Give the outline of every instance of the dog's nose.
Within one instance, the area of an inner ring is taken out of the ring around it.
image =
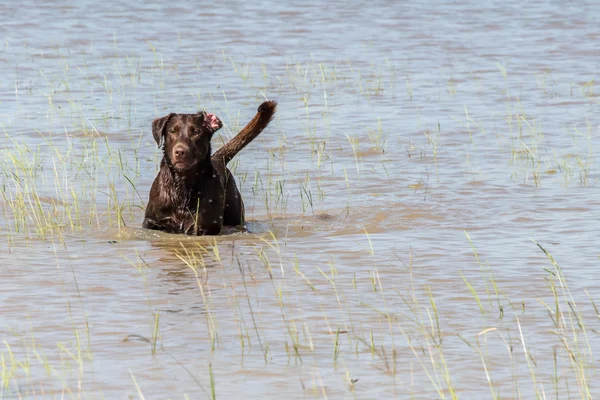
[[[186,155],[188,150],[186,147],[182,146],[178,146],[174,149],[174,153],[177,158],[184,158]]]

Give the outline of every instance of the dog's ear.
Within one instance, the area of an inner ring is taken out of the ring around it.
[[[161,118],[154,119],[152,123],[152,133],[154,138],[157,143],[158,147],[160,147],[162,143],[162,140],[165,134],[165,129],[167,124],[171,117],[175,115],[174,113],[170,113],[170,114]]]
[[[203,109],[197,113],[197,115],[208,128],[213,133],[219,130],[222,126],[223,125],[221,121],[217,118],[215,114],[210,113],[206,113]]]

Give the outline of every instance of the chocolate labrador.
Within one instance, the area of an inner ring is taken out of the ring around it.
[[[265,129],[275,114],[277,103],[273,101],[265,101],[258,108],[257,114],[233,139],[223,146],[211,157],[211,139],[214,133],[222,127],[222,123],[215,115],[201,111],[195,114],[170,114],[152,121],[152,133],[159,147],[163,144],[163,156],[158,174],[152,185],[142,227],[172,233],[180,233],[192,235],[215,235],[220,233],[223,226],[238,226],[244,224],[244,204],[232,174],[226,164],[241,150]]]

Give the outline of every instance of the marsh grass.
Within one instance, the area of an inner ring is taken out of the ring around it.
[[[481,327],[473,326],[465,332],[455,331],[456,322],[448,318],[447,313],[453,305],[439,300],[440,295],[430,287],[420,287],[415,281],[412,253],[403,270],[409,285],[402,291],[387,285],[378,268],[374,268],[367,281],[357,280],[356,273],[341,272],[334,261],[315,266],[320,276],[308,279],[309,267],[291,263],[283,256],[279,240],[273,235],[265,238],[253,258],[245,258],[247,265],[243,265],[237,254],[222,255],[224,248],[216,242],[180,243],[174,254],[196,279],[198,296],[205,310],[204,315],[211,351],[216,354],[228,347],[220,320],[226,317],[213,297],[209,275],[222,275],[237,317],[240,354],[251,354],[253,346],[259,349],[266,365],[270,364],[277,353],[284,352],[301,365],[327,348],[335,368],[343,368],[349,390],[359,398],[366,394],[354,376],[361,370],[351,361],[357,358],[389,378],[400,394],[418,382],[417,394],[429,393],[430,388],[441,399],[461,399],[461,365],[455,357],[479,364],[492,398],[523,397],[532,392],[537,398],[562,397],[593,399],[594,361],[591,342],[599,312],[591,296],[588,301],[595,312],[585,315],[572,295],[560,264],[541,244],[533,243],[548,260],[545,279],[547,291],[535,299],[540,308],[530,303],[525,311],[519,301],[510,301],[494,275],[493,268],[485,263],[476,250],[476,242],[467,234],[465,244],[472,247],[474,266],[480,269],[480,276],[467,279],[461,272],[465,293],[471,293],[472,304],[461,305],[466,309],[480,313],[480,318],[470,318],[470,323],[480,320]],[[35,393],[24,391],[16,384],[42,366],[53,376],[60,368],[72,371],[80,382],[85,380],[86,366],[94,362],[89,331],[82,332],[79,324],[74,323],[71,341],[57,343],[58,358],[44,356],[45,350],[37,348],[34,336],[17,344],[19,357],[5,339],[0,362],[2,389],[26,397]],[[315,332],[315,323],[307,321],[290,296],[301,291],[302,286],[315,296],[330,299],[323,315],[327,328],[327,334]],[[552,327],[547,336],[552,342],[553,366],[540,364],[549,360],[547,356],[541,357],[539,345],[532,349],[529,339],[531,325],[524,326],[523,319],[544,315]],[[248,282],[254,285],[261,281],[270,282],[271,291],[262,295],[273,296],[279,310],[280,323],[267,327],[274,322],[259,305],[266,300],[251,297]],[[156,357],[170,352],[159,344],[162,319],[157,312],[149,308],[151,315],[148,333],[149,353]],[[213,398],[218,395],[219,379],[210,363],[208,377],[203,377],[181,365],[203,390],[206,397]],[[327,389],[318,378],[306,392],[318,397],[327,396]],[[408,385],[406,362],[411,365],[412,374],[427,379],[427,389],[420,380]],[[505,368],[512,369],[513,382],[497,381],[494,376]],[[151,266],[139,255],[133,264],[144,275]],[[138,396],[145,396],[136,374],[131,370],[131,378]],[[68,395],[80,394],[70,381],[60,383]],[[278,340],[268,339],[276,328],[281,330]],[[377,255],[373,247],[365,252],[373,258]],[[238,267],[230,270],[232,255]],[[85,315],[84,302],[80,299],[80,312]],[[364,324],[365,311],[368,319],[377,323]],[[457,349],[456,336],[464,344]],[[350,298],[359,298],[358,306]],[[505,356],[498,352],[499,348],[505,350]]]
[[[356,398],[371,397],[358,378],[363,370],[382,374],[397,395],[457,399],[469,388],[461,371],[479,372],[492,398],[593,398],[595,375],[592,342],[599,313],[592,295],[585,293],[595,314],[586,315],[570,291],[562,267],[542,245],[535,243],[548,260],[544,278],[547,291],[535,297],[536,306],[508,296],[492,267],[481,258],[475,241],[465,232],[464,248],[473,251],[472,269],[447,272],[454,281],[461,282],[465,300],[447,303],[443,287],[421,286],[413,268],[412,251],[406,264],[398,259],[406,287],[393,287],[382,271],[393,267],[377,245],[378,234],[363,224],[356,228],[359,244],[348,250],[368,264],[362,271],[351,271],[337,259],[318,254],[309,261],[291,252],[287,234],[272,230],[253,245],[250,257],[220,241],[179,242],[173,251],[176,262],[191,273],[211,356],[230,346],[227,328],[234,321],[241,362],[256,348],[266,369],[284,354],[291,365],[306,365],[315,358],[335,372],[342,371],[343,386]],[[354,209],[371,177],[399,178],[397,170],[422,164],[427,174],[435,169],[438,183],[444,179],[444,153],[450,140],[440,122],[411,133],[411,129],[390,125],[385,116],[369,115],[360,126],[341,126],[337,118],[348,97],[372,106],[389,97],[422,107],[418,83],[411,72],[389,62],[359,66],[349,60],[330,64],[314,61],[286,63],[271,72],[263,61],[240,60],[224,51],[208,65],[204,60],[194,60],[194,68],[203,74],[209,67],[239,82],[241,95],[215,89],[207,92],[195,89],[185,95],[196,108],[215,108],[227,124],[215,143],[225,143],[245,122],[246,109],[268,96],[283,98],[282,109],[267,135],[257,138],[257,152],[250,149],[230,165],[245,196],[250,218],[273,221],[304,217],[310,218],[334,205],[345,204],[345,219],[357,213]],[[132,56],[115,61],[111,72],[96,77],[83,66],[64,65],[53,73],[39,70],[46,85],[40,92],[49,115],[48,129],[14,133],[15,126],[3,125],[4,144],[0,151],[2,232],[10,252],[16,240],[33,243],[37,240],[66,248],[69,236],[114,228],[118,233],[140,225],[148,189],[160,157],[149,132],[150,115],[141,116],[133,98],[153,92],[153,117],[164,113],[174,92],[167,83],[179,78],[190,81],[148,41],[150,63]],[[504,66],[498,66],[504,83],[501,126],[490,127],[490,117],[464,104],[453,116],[454,128],[465,134],[455,146],[470,169],[481,156],[480,143],[493,133],[507,177],[539,187],[559,182],[563,185],[590,185],[595,164],[590,140],[596,133],[590,122],[570,130],[573,142],[586,148],[585,152],[553,148],[544,127],[511,93],[511,76]],[[9,336],[0,355],[0,395],[28,398],[38,395],[31,380],[41,369],[54,393],[77,398],[86,397],[85,377],[95,357],[83,296],[79,295],[80,309],[68,307],[72,324],[71,336],[51,349],[39,347],[35,334]],[[200,372],[180,363],[165,346],[166,316],[153,308],[147,271],[160,267],[132,248],[125,260],[140,272],[147,295],[147,330],[138,334],[155,360],[166,354],[185,370],[207,398],[215,399],[228,380],[213,359]],[[316,369],[303,393],[309,396],[328,398],[328,385]],[[546,318],[540,326],[552,325],[544,344],[532,343],[529,336],[534,326],[526,318]],[[101,94],[104,107],[90,110],[82,93]],[[144,399],[142,375],[129,370],[137,397]],[[16,76],[15,100],[21,108],[27,91]],[[232,309],[224,312],[216,288],[226,288]],[[403,184],[406,189],[427,191],[428,179]],[[459,86],[452,78],[445,89],[453,99],[459,96]],[[593,82],[581,86],[580,95],[594,99]],[[538,354],[551,348],[554,365],[544,365],[549,359]],[[150,92],[138,92],[145,80],[153,80]],[[292,120],[297,132],[290,132],[286,120]],[[538,83],[543,89],[547,83],[543,76]],[[468,321],[461,321],[461,314],[469,314]],[[218,285],[211,278],[223,276]]]

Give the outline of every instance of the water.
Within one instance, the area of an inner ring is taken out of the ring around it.
[[[203,6],[185,4],[132,6],[124,2],[57,4],[27,1],[1,4],[0,119],[5,136],[0,146],[2,197],[0,201],[0,330],[4,398],[211,398],[211,377],[217,398],[453,398],[490,398],[487,373],[501,398],[588,398],[598,390],[593,354],[599,354],[597,304],[600,299],[597,244],[599,212],[597,158],[599,122],[597,84],[600,5],[593,2],[523,2],[339,3],[222,2]],[[173,112],[193,112],[202,108],[218,114],[226,125],[214,142],[216,147],[247,122],[265,96],[280,101],[277,119],[239,155],[233,167],[245,201],[251,233],[209,239],[155,234],[140,230],[144,206],[160,155],[150,133],[151,119]],[[578,323],[556,278],[556,270],[537,242],[559,262],[580,319]],[[561,308],[557,315],[552,282]]]

